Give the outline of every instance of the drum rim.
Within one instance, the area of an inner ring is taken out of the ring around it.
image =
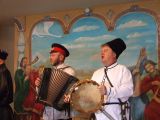
[[[103,101],[104,101],[104,95],[101,95],[101,99],[100,102],[95,109],[87,111],[87,112],[82,109],[81,109],[77,107],[73,104],[72,95],[72,93],[77,86],[79,86],[84,83],[93,83],[97,85],[98,87],[99,85],[96,81],[90,80],[86,79],[88,80],[81,80],[76,83],[71,87],[71,91],[70,102],[72,107],[76,110],[82,113],[93,113],[101,109]]]

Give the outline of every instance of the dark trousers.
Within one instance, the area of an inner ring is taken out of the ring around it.
[[[13,113],[12,108],[8,105],[4,106],[0,106],[0,120],[13,120]]]

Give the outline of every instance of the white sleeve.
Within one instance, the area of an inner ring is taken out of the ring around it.
[[[110,91],[110,93],[108,97],[113,98],[127,98],[131,96],[132,96],[133,92],[133,82],[131,73],[128,69],[124,69],[122,72],[122,79],[120,81],[120,85],[118,86],[114,86],[110,88],[107,88],[107,91]]]

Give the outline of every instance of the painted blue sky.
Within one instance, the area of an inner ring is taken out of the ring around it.
[[[70,57],[66,59],[67,63],[72,66],[76,69],[85,70],[91,70],[96,69],[102,66],[100,58],[100,45],[115,38],[119,37],[123,39],[127,45],[127,48],[123,54],[119,58],[119,63],[129,66],[135,65],[138,58],[139,52],[142,47],[146,47],[148,58],[149,58],[157,62],[157,27],[153,17],[147,14],[143,13],[131,13],[125,15],[118,19],[115,29],[111,32],[107,30],[107,27],[101,19],[93,17],[85,17],[80,19],[74,23],[71,29],[69,34],[64,34],[62,28],[58,22],[54,21],[40,22],[42,23],[37,24],[32,33],[32,58],[38,55],[40,59],[38,65],[45,64],[49,56],[49,52],[51,44],[56,42],[62,44],[68,48],[70,52]]]

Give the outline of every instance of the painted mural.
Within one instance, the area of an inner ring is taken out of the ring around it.
[[[100,45],[113,39],[119,37],[123,39],[127,45],[127,49],[122,54],[119,58],[119,63],[124,64],[129,67],[132,72],[134,79],[135,89],[134,96],[129,100],[131,101],[132,115],[133,120],[143,120],[145,107],[150,101],[152,95],[147,93],[142,95],[138,90],[143,77],[146,75],[144,67],[144,61],[150,59],[156,63],[158,62],[157,53],[158,55],[157,48],[158,48],[157,44],[158,40],[157,35],[158,37],[156,22],[152,16],[148,14],[144,13],[138,13],[132,13],[126,14],[120,17],[117,21],[115,27],[113,31],[108,31],[107,27],[103,20],[92,16],[80,18],[73,24],[68,34],[64,34],[61,24],[57,21],[44,21],[37,24],[34,28],[32,32],[31,40],[32,46],[31,45],[32,53],[32,58],[39,57],[39,61],[33,67],[38,67],[43,65],[50,67],[49,58],[49,54],[50,48],[52,43],[58,43],[62,44],[68,48],[70,52],[70,56],[66,59],[66,63],[72,66],[76,70],[77,76],[80,80],[85,79],[90,79],[94,70],[98,69],[102,66],[100,58]]]

